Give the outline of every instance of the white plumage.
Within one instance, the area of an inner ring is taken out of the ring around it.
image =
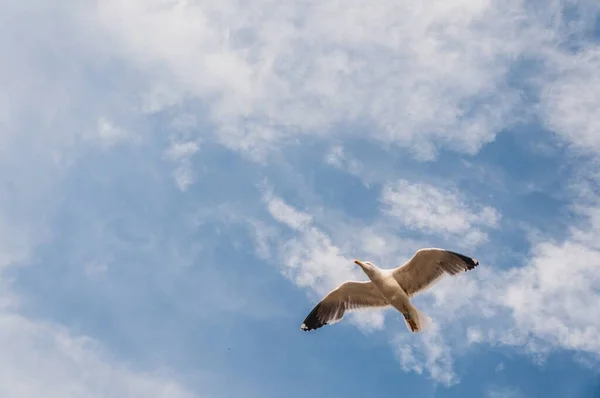
[[[455,275],[472,269],[479,265],[477,260],[455,252],[434,248],[419,249],[408,262],[395,269],[382,269],[367,261],[354,260],[371,280],[366,282],[348,281],[343,283],[323,298],[308,315],[301,326],[302,330],[309,331],[340,321],[346,311],[362,309],[393,307],[403,314],[408,328],[411,332],[419,332],[425,329],[427,317],[414,307],[410,301],[412,296],[429,288],[446,275]]]

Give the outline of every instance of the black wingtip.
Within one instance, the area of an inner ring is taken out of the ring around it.
[[[321,303],[318,303],[309,314],[304,321],[301,326],[301,330],[306,331],[310,331],[318,329],[326,325],[327,323],[321,321],[318,316],[318,313],[321,307]]]
[[[450,253],[459,257],[467,266],[467,270],[471,270],[473,269],[479,265],[479,261],[477,259],[466,256],[462,254],[456,252],[448,251]]]

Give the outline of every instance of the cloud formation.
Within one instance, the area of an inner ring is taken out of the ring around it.
[[[76,396],[83,398],[94,398],[118,396],[126,396],[131,398],[154,396],[160,398],[193,398],[198,397],[164,375],[145,373],[129,369],[110,358],[103,352],[97,341],[81,336],[74,336],[59,326],[46,323],[32,321],[18,315],[3,311],[0,315],[0,342],[4,348],[4,354],[0,362],[0,395],[8,397],[36,398],[42,396],[52,398]]]
[[[218,6],[206,1],[182,2],[103,1],[99,8],[99,24],[118,46],[118,53],[128,61],[157,77],[156,84],[171,87],[170,91],[180,98],[191,95],[204,101],[210,98],[209,112],[220,140],[229,147],[259,155],[297,134],[331,134],[351,137],[362,133],[337,127],[356,120],[369,127],[373,138],[382,142],[408,148],[419,158],[430,159],[442,147],[472,154],[494,138],[495,134],[514,120],[515,109],[520,104],[519,91],[508,83],[508,77],[515,58],[550,42],[553,36],[544,27],[546,13],[530,13],[523,2],[432,1],[417,7],[414,3],[383,0],[371,4],[358,0],[343,4],[333,1],[277,4],[264,0],[250,5],[227,0]]]
[[[410,230],[415,230],[434,235],[439,234],[448,234],[461,237],[460,244],[466,246],[473,246],[487,239],[487,235],[478,228],[478,226],[495,227],[501,217],[495,208],[487,206],[472,207],[468,205],[461,194],[450,189],[438,188],[429,184],[419,183],[411,183],[406,180],[398,180],[384,187],[381,200],[385,205],[385,212],[400,222],[402,226]]]

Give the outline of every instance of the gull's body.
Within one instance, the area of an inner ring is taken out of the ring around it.
[[[369,262],[355,261],[371,280],[364,282],[349,281],[343,283],[331,292],[309,313],[301,327],[302,330],[309,331],[340,321],[347,310],[393,307],[403,314],[408,328],[413,332],[420,332],[426,327],[427,317],[413,306],[410,300],[414,295],[427,289],[446,275],[455,275],[475,268],[478,264],[478,260],[457,253],[441,249],[430,248],[418,250],[413,257],[400,267],[393,269],[381,269]]]

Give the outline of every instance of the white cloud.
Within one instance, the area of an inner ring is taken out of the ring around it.
[[[199,144],[196,142],[173,142],[167,150],[167,155],[169,159],[174,160],[180,160],[188,158],[195,154],[199,148]]]
[[[305,228],[312,222],[312,218],[310,215],[300,212],[288,205],[279,198],[275,197],[267,198],[267,206],[270,213],[276,220],[289,226],[294,229],[300,230]]]
[[[364,134],[360,129],[335,129],[340,124],[359,121],[376,141],[406,147],[417,157],[431,159],[442,147],[473,154],[520,116],[521,92],[508,84],[511,69],[520,58],[557,60],[555,44],[565,33],[553,18],[561,13],[560,1],[538,11],[519,0],[479,2],[468,0],[430,0],[417,7],[410,1],[377,0],[374,4],[358,0],[342,3],[334,1],[274,3],[270,0],[242,4],[233,0],[221,1],[217,7],[212,1],[106,1],[95,7],[86,2],[75,8],[58,8],[48,15],[61,21],[60,29],[49,31],[57,36],[70,38],[63,52],[54,53],[52,68],[41,69],[37,55],[43,47],[34,35],[26,34],[28,47],[13,49],[9,41],[0,43],[7,53],[17,53],[0,72],[10,92],[12,113],[26,105],[42,109],[51,116],[68,114],[78,104],[91,104],[76,115],[79,122],[91,123],[104,116],[114,128],[122,118],[136,120],[152,113],[185,104],[186,113],[207,114],[215,129],[201,129],[197,134],[214,135],[225,144],[263,160],[266,151],[279,149],[282,142],[293,142],[293,136],[308,134],[333,134],[345,139]],[[567,55],[540,78],[550,124],[561,130],[561,123],[574,117],[569,111],[577,101],[577,108],[594,109],[593,94],[579,75],[595,76],[593,67],[570,67]],[[75,76],[66,64],[81,64],[93,70],[90,65],[112,66],[115,59],[122,63],[119,71],[136,71],[129,76],[121,75],[111,83],[118,87],[118,94],[98,90],[85,73]],[[31,84],[42,81],[46,90],[22,90],[9,82],[15,74]],[[101,134],[113,141],[123,130],[103,127]],[[585,50],[578,64],[592,63],[596,52]],[[37,27],[52,24],[41,13],[33,15]],[[21,7],[11,6],[8,15],[21,13]],[[555,85],[544,89],[547,79],[554,79]],[[13,23],[11,33],[24,33]],[[185,186],[185,173],[181,170],[179,180]],[[593,140],[586,127],[581,134]],[[580,89],[586,95],[573,96]],[[26,95],[35,91],[38,98]]]
[[[191,169],[189,165],[184,163],[180,165],[175,169],[173,173],[173,177],[178,188],[183,192],[187,191],[187,189],[194,183],[194,178]]]
[[[472,153],[489,141],[508,123],[519,100],[517,93],[506,85],[506,76],[515,57],[546,42],[549,37],[535,15],[527,13],[521,1],[490,2],[433,0],[416,7],[414,2],[383,0],[368,4],[360,0],[342,3],[334,1],[274,3],[270,0],[248,3],[225,1],[217,5],[209,1],[184,2],[110,1],[99,5],[99,24],[109,34],[122,57],[158,78],[157,85],[169,85],[183,97],[189,95],[205,100],[210,98],[210,118],[217,124],[219,139],[229,147],[260,154],[296,133],[355,135],[353,131],[334,131],[331,127],[346,120],[359,119],[370,122],[373,139],[410,148],[418,158],[431,158],[441,146]]]
[[[551,58],[554,78],[541,86],[541,111],[543,119],[550,129],[557,133],[571,145],[580,150],[596,152],[600,149],[600,116],[597,111],[600,107],[600,93],[597,89],[600,85],[600,46],[592,45],[575,54],[557,53]]]
[[[177,164],[177,165],[173,173],[173,177],[178,188],[183,192],[187,190],[189,186],[194,183],[194,171],[192,170],[191,159],[199,150],[199,143],[195,141],[184,141],[182,142],[172,142],[168,149],[166,151],[166,155],[168,159]]]
[[[444,337],[445,334],[440,332],[438,325],[434,323],[429,331],[415,339],[414,336],[406,333],[401,334],[397,334],[393,342],[396,353],[402,367],[406,371],[411,371],[421,374],[426,371],[433,380],[446,386],[450,386],[458,383],[459,379],[453,368],[453,361],[452,348]]]
[[[461,235],[462,245],[475,245],[487,239],[487,235],[479,228],[484,227],[496,227],[501,216],[494,208],[487,206],[474,207],[467,203],[467,199],[456,190],[441,188],[425,183],[412,183],[406,180],[399,180],[384,187],[381,200],[386,205],[384,211],[398,220],[407,229],[425,232],[434,235]]]
[[[94,398],[118,396],[124,397],[191,398],[196,397],[176,382],[162,375],[145,373],[129,369],[108,358],[96,341],[80,336],[75,336],[55,325],[32,321],[18,315],[2,311],[0,315],[0,343],[3,347],[3,354],[0,360],[0,395],[5,397],[36,398],[43,396],[50,398],[76,397],[83,398]]]
[[[597,271],[600,266],[600,250],[570,240],[560,243],[542,243],[533,248],[533,257],[529,265],[512,273],[503,298],[504,304],[511,309],[514,322],[519,329],[524,330],[554,347],[584,351],[597,354],[600,358],[600,321],[592,315],[600,310],[600,278]]]
[[[136,140],[136,137],[131,133],[127,131],[122,128],[115,125],[105,118],[101,118],[98,120],[97,133],[98,131],[98,136],[102,145],[109,147],[123,142],[132,141]]]
[[[339,168],[353,175],[360,176],[364,173],[363,167],[360,161],[347,157],[343,147],[339,145],[336,145],[329,150],[325,157],[325,161],[326,163]]]

